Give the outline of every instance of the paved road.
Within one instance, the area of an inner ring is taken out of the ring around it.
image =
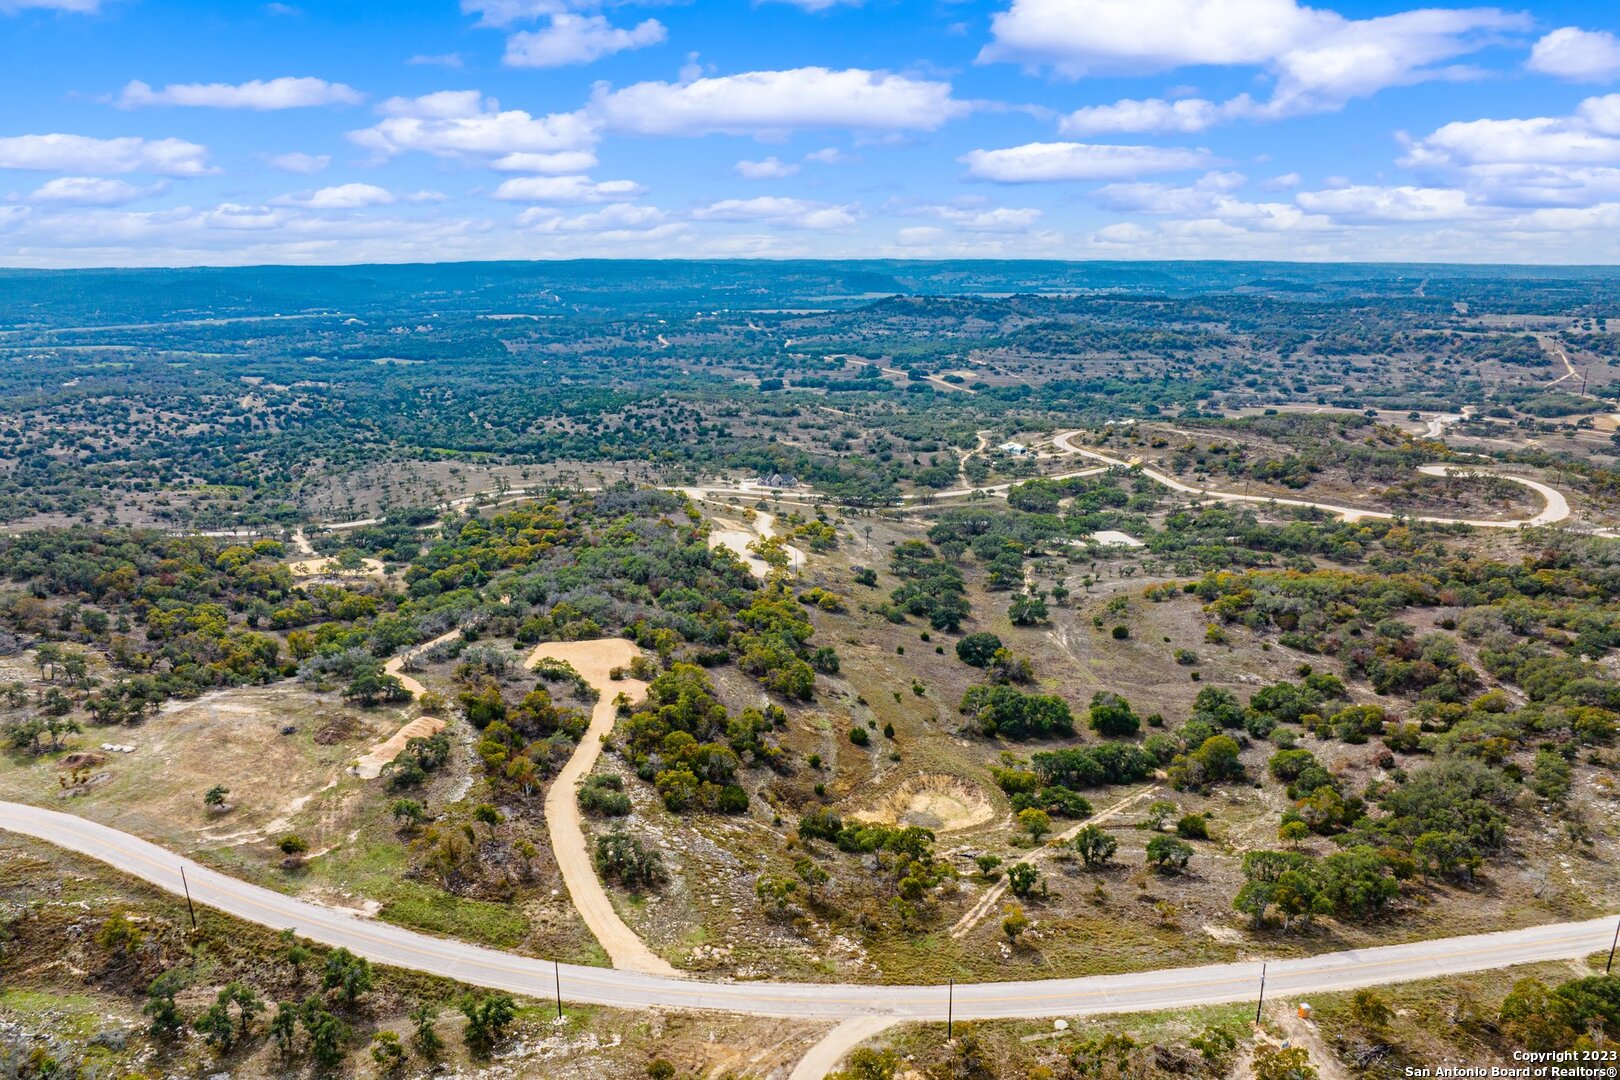
[[[1392,513],[1311,501],[1263,495],[1241,494],[1191,486],[1164,473],[1074,445],[1072,440],[1082,432],[1068,431],[1055,435],[1052,442],[1060,451],[1100,461],[1112,466],[1126,468],[1138,467],[1143,475],[1173,490],[1205,499],[1227,502],[1267,503],[1320,509],[1352,522],[1368,518],[1393,519],[1396,515]],[[1411,516],[1409,520],[1440,524],[1459,524],[1482,528],[1515,528],[1550,524],[1567,519],[1571,512],[1566,498],[1561,492],[1545,484],[1514,474],[1498,472],[1471,466],[1434,464],[1419,466],[1418,472],[1433,476],[1478,474],[1493,476],[1525,486],[1539,493],[1545,501],[1544,509],[1527,519],[1510,520],[1460,519],[1426,516]]]
[[[329,946],[343,946],[376,962],[435,973],[473,984],[543,999],[553,994],[553,964],[416,932],[318,905],[237,880],[123,832],[67,813],[0,801],[0,829],[33,836],[89,856],[176,894],[181,891],[180,868],[184,866],[194,900],[245,920],[276,929],[291,927],[304,937]],[[773,983],[714,983],[609,969],[560,965],[562,994],[566,1000],[632,1009],[660,1007],[809,1020],[844,1020],[864,1016],[923,1021],[943,1021],[947,997],[943,987]],[[1608,948],[1616,924],[1613,916],[1587,921],[1270,962],[1266,992],[1288,997],[1584,956]],[[958,1019],[1034,1018],[1168,1009],[1249,999],[1257,990],[1258,963],[1248,962],[1098,977],[957,985],[953,998]]]

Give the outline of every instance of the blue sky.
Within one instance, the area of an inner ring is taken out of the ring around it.
[[[1421,7],[1392,0],[1309,7],[1292,0],[700,0],[406,0],[253,4],[136,0],[0,0],[0,266],[322,263],[599,256],[1251,258],[1613,263],[1620,257],[1620,14],[1611,2],[1547,2],[1528,7]]]

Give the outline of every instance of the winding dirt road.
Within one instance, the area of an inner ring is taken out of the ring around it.
[[[590,723],[577,748],[547,790],[543,809],[555,857],[577,912],[608,955],[613,968],[674,979],[681,973],[653,951],[621,920],[597,874],[583,831],[577,795],[578,785],[592,770],[617,716],[614,699],[622,692],[635,702],[646,696],[647,683],[632,679],[611,680],[610,671],[629,664],[639,653],[638,647],[626,639],[605,639],[590,641],[540,643],[524,661],[530,670],[546,657],[567,661],[600,695],[591,712]]]
[[[1068,431],[1054,435],[1053,444],[1062,452],[1100,461],[1111,467],[1132,469],[1170,489],[1206,500],[1284,505],[1318,509],[1336,515],[1349,522],[1372,518],[1389,520],[1404,515],[1326,503],[1263,495],[1241,494],[1191,486],[1159,471],[1074,445],[1072,440],[1083,432]],[[1488,475],[1519,484],[1537,492],[1545,501],[1544,509],[1530,518],[1511,520],[1458,519],[1432,516],[1410,516],[1410,520],[1428,523],[1462,525],[1480,528],[1515,528],[1552,524],[1570,518],[1571,512],[1567,499],[1561,492],[1543,483],[1520,476],[1471,466],[1431,464],[1418,467],[1420,473],[1433,476]]]

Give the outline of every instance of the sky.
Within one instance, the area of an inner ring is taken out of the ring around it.
[[[0,265],[26,267],[300,264],[594,257],[1220,259],[1620,263],[1620,7],[1611,0],[1547,0],[1523,7],[1421,7],[1398,0],[1344,0],[1318,8],[1287,0],[338,0],[269,4],[180,0],[0,0]]]

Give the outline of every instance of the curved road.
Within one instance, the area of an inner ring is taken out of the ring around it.
[[[300,900],[220,873],[133,836],[71,814],[10,802],[0,802],[0,829],[35,837],[93,858],[178,895],[182,892],[180,870],[184,867],[193,900],[270,929],[294,928],[301,936],[331,947],[344,947],[375,962],[434,973],[476,985],[543,999],[555,992],[553,963],[424,934]],[[780,983],[710,983],[622,970],[560,965],[562,996],[571,1001],[633,1009],[658,1007],[807,1020],[847,1020],[861,1016],[937,1022],[946,1017],[946,992],[942,987]],[[1350,951],[1270,962],[1266,992],[1293,996],[1585,956],[1608,948],[1615,925],[1613,916],[1588,921]],[[1259,963],[1246,962],[1108,976],[1016,982],[963,984],[954,987],[954,1016],[963,1019],[1035,1018],[1168,1009],[1231,1002],[1255,996]]]
[[[1071,441],[1082,432],[1070,431],[1054,435],[1053,444],[1063,452],[1104,462],[1109,466],[1139,470],[1141,474],[1173,490],[1201,498],[1227,502],[1269,503],[1318,509],[1334,514],[1350,522],[1369,518],[1395,519],[1395,513],[1265,495],[1239,494],[1192,486],[1156,470],[1076,446]],[[1432,464],[1418,467],[1420,473],[1433,476],[1490,475],[1522,485],[1538,493],[1545,501],[1544,509],[1530,518],[1513,520],[1458,519],[1428,516],[1411,516],[1410,520],[1428,523],[1462,525],[1483,528],[1514,528],[1552,524],[1567,519],[1571,513],[1566,497],[1558,490],[1540,482],[1512,474],[1495,472],[1471,466]]]

